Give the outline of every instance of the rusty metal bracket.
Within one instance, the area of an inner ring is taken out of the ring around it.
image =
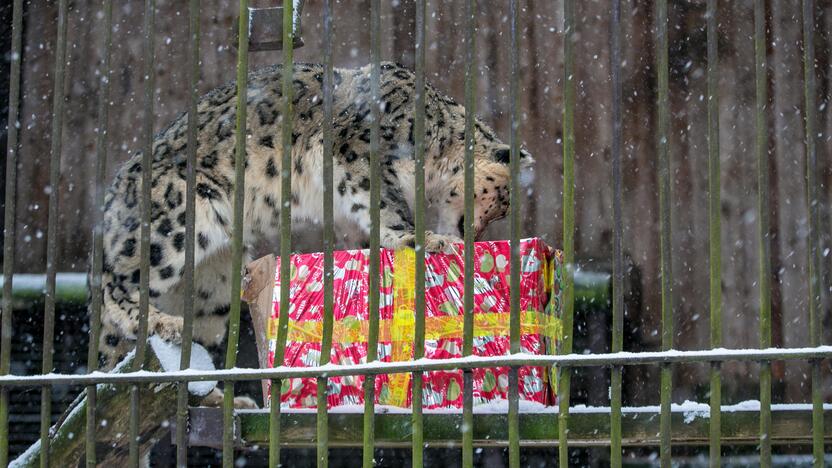
[[[249,51],[281,50],[283,46],[283,6],[256,8],[249,7]],[[294,0],[294,21],[293,48],[298,48],[304,45],[301,35],[301,19],[304,0]],[[235,33],[234,48],[238,45],[239,33],[235,27]]]

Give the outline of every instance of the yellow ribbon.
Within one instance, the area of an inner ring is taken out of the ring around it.
[[[538,334],[555,338],[561,334],[561,320],[536,311],[523,311],[521,315],[521,335]],[[433,340],[463,337],[463,315],[456,316],[425,317],[425,340]],[[509,336],[509,313],[482,312],[474,315],[474,338]],[[334,323],[333,342],[341,344],[364,343],[367,339],[369,326],[367,321],[351,317],[346,317]],[[320,342],[322,334],[322,322],[312,320],[300,322],[290,321],[287,342]],[[393,318],[379,320],[379,342],[394,342],[393,328],[397,328],[402,340],[412,342],[414,332],[401,324],[397,327]],[[276,337],[276,319],[274,319],[275,326],[270,324],[270,338]],[[410,325],[414,323],[411,316]]]
[[[391,353],[391,361],[405,361],[411,359],[413,350],[413,339],[415,331],[415,251],[411,249],[400,249],[395,252],[394,259],[393,280],[394,296],[392,323],[390,329]],[[406,404],[408,386],[411,376],[410,372],[389,375],[389,386],[388,401],[378,403],[402,407]]]

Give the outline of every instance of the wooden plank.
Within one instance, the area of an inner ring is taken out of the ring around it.
[[[772,411],[772,424],[771,431],[773,444],[810,444],[812,417],[809,404],[793,409],[775,406]],[[574,408],[570,413],[570,446],[608,446],[610,441],[609,412],[602,410],[590,412]],[[624,408],[622,420],[622,446],[654,446],[659,444],[659,416],[657,411],[646,408]],[[724,444],[757,444],[759,440],[759,413],[755,409],[735,409],[722,412],[722,440]],[[460,447],[462,413],[424,413],[424,442],[433,447]],[[520,438],[522,446],[556,446],[558,431],[557,413],[520,413]],[[375,417],[375,446],[409,448],[411,444],[411,413],[378,413]],[[672,444],[707,446],[709,439],[709,417],[698,413],[678,411],[675,407],[671,419]],[[316,413],[285,413],[281,414],[281,445],[288,447],[314,447],[316,442]],[[331,447],[360,447],[362,442],[363,413],[329,413],[329,441]],[[508,446],[507,414],[474,414],[474,446]],[[247,410],[238,412],[242,438],[245,446],[262,445],[268,442],[268,410]],[[191,410],[192,424],[196,431],[202,424],[209,427],[222,423],[219,409],[200,409],[198,414]],[[832,443],[832,409],[825,408],[824,440]],[[212,442],[203,437],[199,440],[191,439],[190,444],[211,446]]]

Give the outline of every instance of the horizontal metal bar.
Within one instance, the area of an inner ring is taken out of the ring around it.
[[[590,355],[572,354],[559,356],[519,354],[488,357],[476,356],[438,360],[430,359],[396,362],[377,362],[353,365],[333,365],[306,367],[238,368],[203,371],[190,370],[160,373],[144,371],[116,374],[98,372],[84,375],[56,374],[25,376],[9,375],[0,377],[0,385],[19,386],[33,386],[57,384],[91,385],[91,384],[189,381],[278,379],[303,377],[369,375],[404,373],[506,366],[549,366],[578,367],[672,363],[699,363],[733,361],[758,361],[832,359],[832,346],[820,346],[809,348],[723,349],[689,351],[631,352],[607,353]]]
[[[571,446],[606,446],[610,443],[609,407],[579,407],[571,407],[569,442]],[[811,404],[795,405],[772,405],[772,442],[776,444],[811,444]],[[670,416],[672,443],[707,446],[709,428],[708,405],[702,402],[695,408],[673,405]],[[648,407],[625,407],[622,411],[622,444],[629,446],[653,446],[658,445],[657,422],[658,406]],[[758,408],[754,405],[722,406],[724,427],[723,441],[732,444],[758,444]],[[556,409],[551,412],[520,412],[520,437],[524,446],[553,446],[558,444],[558,421]],[[437,413],[426,411],[424,415],[424,440],[432,447],[460,447],[462,413]],[[377,447],[409,447],[411,432],[409,423],[411,415],[406,411],[400,412],[378,413],[374,415]],[[315,445],[315,411],[303,412],[286,412],[282,414],[281,446],[310,447]],[[331,447],[358,447],[361,443],[362,413],[330,412],[328,435]],[[506,414],[475,413],[473,427],[474,446],[507,446]],[[242,439],[247,445],[264,444],[269,438],[267,410],[245,410],[237,412]],[[191,409],[191,422],[197,434],[201,434],[200,428],[216,427],[221,421],[220,409]],[[823,436],[827,443],[832,441],[832,405],[826,405],[825,417],[827,424]],[[193,445],[209,445],[217,443],[202,436],[200,440],[190,439]]]
[[[46,274],[25,274],[19,273],[13,275],[11,297],[14,308],[24,308],[43,299],[46,287]],[[86,273],[79,273],[61,272],[56,274],[56,283],[55,298],[57,303],[82,303],[87,300],[88,292],[88,279]],[[0,276],[0,281],[4,280],[4,276]]]
[[[611,273],[598,270],[578,269],[574,272],[574,290],[576,306],[581,307],[611,307]],[[25,308],[30,303],[42,300],[46,285],[46,274],[27,274],[19,273],[13,275],[12,296],[14,309]],[[88,297],[88,274],[79,272],[58,272],[56,276],[56,285],[55,298],[57,303],[61,304],[66,302],[84,304]],[[4,282],[4,277],[0,274],[0,283]]]

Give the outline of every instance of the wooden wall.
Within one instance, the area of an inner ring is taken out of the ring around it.
[[[670,1],[671,126],[675,347],[682,350],[708,348],[707,167],[704,1]],[[754,127],[753,6],[750,0],[720,2],[720,136],[722,171],[722,242],[725,346],[755,348],[758,344],[756,182],[753,143]],[[802,42],[799,1],[792,0],[768,4],[769,138],[772,185],[771,220],[775,345],[808,346],[806,211],[804,180]],[[642,350],[659,346],[659,298],[655,115],[655,77],[651,2],[624,0],[624,246],[631,262],[641,270],[644,291],[642,311],[630,311],[626,325],[640,333]],[[535,188],[526,203],[525,235],[540,235],[556,246],[561,240],[562,2],[522,0],[521,138],[538,161]],[[610,93],[607,2],[577,2],[576,64],[577,106],[576,112],[577,246],[579,257],[609,258],[611,236]],[[91,236],[91,183],[96,125],[96,103],[103,36],[98,1],[73,0],[70,20],[66,116],[61,193],[60,270],[85,270]],[[55,25],[55,2],[31,0],[26,14],[17,240],[18,272],[42,272],[44,268],[51,90]],[[142,0],[116,1],[108,172],[139,146],[143,108],[142,55]],[[481,0],[478,18],[478,113],[508,139],[508,1]],[[156,130],[186,107],[187,1],[158,0],[156,52]],[[428,80],[462,102],[464,78],[463,3],[429,1],[427,65]],[[832,199],[832,124],[829,96],[832,85],[832,1],[817,0],[816,34],[821,173],[824,250],[829,248]],[[207,0],[203,2],[202,89],[206,90],[234,78],[236,54],[232,44],[237,4],[230,0]],[[369,1],[365,0],[335,1],[335,66],[358,66],[369,62]],[[413,0],[383,2],[383,57],[412,65]],[[808,400],[807,366],[798,362],[775,366],[777,400]],[[317,61],[321,51],[321,0],[308,0],[303,15],[305,47],[295,52],[298,61]],[[725,368],[727,400],[757,398],[756,364],[727,364]],[[705,364],[678,367],[674,399],[705,399]],[[651,369],[631,375],[642,383],[629,397],[638,402],[657,401],[658,389]],[[824,343],[832,342],[830,307],[830,256],[824,257]],[[281,61],[280,52],[259,52],[251,55],[252,67]],[[507,225],[499,223],[487,231],[492,238],[508,237]],[[278,2],[261,0],[251,6],[271,6]],[[832,388],[828,362],[826,388]]]

